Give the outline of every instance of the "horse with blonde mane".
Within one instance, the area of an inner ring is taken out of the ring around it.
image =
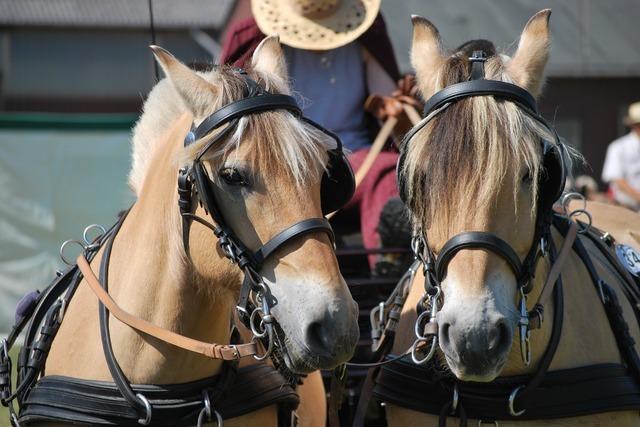
[[[437,28],[425,18],[413,17],[413,43],[411,57],[421,92],[427,101],[424,120],[406,137],[399,166],[401,192],[411,214],[417,260],[412,278],[407,286],[390,358],[376,379],[375,396],[384,403],[389,426],[492,424],[504,426],[583,425],[638,426],[640,403],[638,343],[640,337],[637,284],[611,255],[614,240],[551,210],[564,185],[564,177],[557,172],[566,165],[568,155],[551,127],[538,115],[535,99],[540,93],[550,48],[549,25],[550,9],[534,14],[525,27],[513,57],[496,53],[492,43],[485,40],[470,41],[451,53],[445,52]]]
[[[296,406],[290,383],[298,381],[298,374],[308,374],[299,390],[302,401],[297,413],[301,425],[325,425],[324,389],[317,369],[330,369],[350,359],[358,338],[357,309],[338,267],[329,226],[324,224],[325,196],[320,194],[338,141],[314,124],[300,118],[290,98],[284,56],[277,38],[266,38],[254,53],[251,67],[245,71],[219,66],[208,72],[194,72],[163,49],[151,46],[167,77],[151,91],[133,135],[133,163],[129,182],[138,199],[86,266],[79,257],[83,277],[70,301],[48,320],[61,323],[54,340],[49,323],[43,326],[41,338],[23,352],[22,377],[31,370],[40,378],[20,390],[21,403],[20,424],[43,425],[91,424],[96,425],[191,425],[223,421],[230,426],[285,425],[291,420],[278,418],[278,402]],[[233,314],[241,291],[242,271],[251,284],[242,307],[256,306],[246,323],[255,335],[250,343],[234,343]],[[200,155],[200,172],[208,178],[186,194],[178,181],[184,170]],[[213,126],[194,139],[202,124],[229,105],[241,109],[234,122]],[[264,359],[259,343],[271,354],[283,376],[262,362],[256,366],[233,366],[244,355]],[[247,270],[253,260],[242,255],[263,255],[259,268]],[[102,310],[118,319],[103,328]],[[210,191],[216,203],[216,217],[204,193]],[[48,335],[53,341],[47,357],[45,342]],[[215,221],[223,217],[226,229]],[[35,362],[46,357],[46,366]],[[105,295],[91,283],[108,291]],[[98,400],[97,409],[88,399]],[[88,244],[85,253],[96,249]],[[93,274],[100,269],[99,281]]]

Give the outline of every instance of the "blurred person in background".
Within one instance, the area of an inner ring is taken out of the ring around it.
[[[380,9],[380,0],[251,0],[253,17],[232,24],[222,48],[220,63],[244,67],[254,50],[266,35],[278,35],[283,46],[290,78],[294,92],[301,95],[304,114],[337,134],[350,154],[348,158],[355,172],[361,166],[379,129],[379,122],[391,116],[400,119],[394,133],[400,137],[411,127],[399,99],[413,104],[416,89],[411,78],[406,76],[401,79],[393,50]],[[364,246],[368,248],[410,246],[410,229],[407,220],[399,222],[398,213],[404,211],[397,192],[395,168],[398,154],[394,149],[382,151],[344,210],[358,209]],[[392,274],[389,263],[379,262],[377,270],[382,274]],[[366,111],[365,102],[370,95],[377,95],[374,107]],[[371,256],[370,261],[374,265],[376,258]]]
[[[606,203],[610,202],[610,201],[606,194],[599,191],[599,187],[597,182],[592,176],[586,175],[581,175],[575,178],[575,182],[573,186],[577,192],[583,195],[586,200],[592,201],[596,201]]]
[[[603,181],[609,184],[614,200],[620,204],[636,211],[640,210],[640,102],[635,102],[629,106],[628,113],[624,120],[625,125],[630,127],[630,132],[622,137],[612,142],[608,147],[602,174]]]

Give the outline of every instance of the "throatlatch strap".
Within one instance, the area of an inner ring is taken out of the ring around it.
[[[257,354],[257,348],[254,343],[250,343],[234,345],[224,345],[199,341],[156,326],[145,320],[134,316],[122,309],[103,289],[84,256],[80,255],[77,259],[77,263],[84,276],[86,282],[97,297],[118,320],[137,330],[180,348],[207,356],[214,359],[229,360],[234,360]]]

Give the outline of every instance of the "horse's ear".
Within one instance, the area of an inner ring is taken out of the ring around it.
[[[437,75],[441,67],[446,62],[446,57],[443,53],[442,43],[439,32],[435,26],[428,20],[418,15],[412,15],[413,31],[413,35],[411,53],[411,62],[416,72],[418,85],[425,99],[431,97],[435,91]]]
[[[551,13],[551,9],[544,9],[536,14],[529,20],[524,29],[520,38],[517,50],[507,65],[507,71],[515,83],[528,90],[536,97],[539,95],[544,79],[544,69],[548,60],[550,48],[550,43],[549,20]]]
[[[182,99],[189,110],[196,116],[203,114],[210,105],[215,102],[218,92],[217,87],[203,78],[194,71],[182,63],[166,50],[158,46],[152,45],[150,47],[156,59]]]
[[[256,70],[268,74],[274,75],[286,81],[288,78],[288,74],[285,56],[278,36],[269,36],[262,41],[255,50],[252,57],[252,67]]]

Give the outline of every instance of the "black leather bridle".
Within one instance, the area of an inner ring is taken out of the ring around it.
[[[540,192],[533,240],[528,252],[522,261],[514,249],[504,240],[492,233],[477,231],[468,231],[457,234],[445,242],[437,257],[429,245],[426,232],[419,232],[414,236],[413,249],[416,256],[422,261],[425,277],[425,295],[421,302],[432,307],[438,304],[434,295],[440,295],[440,286],[445,277],[449,263],[458,252],[465,249],[483,249],[492,252],[507,262],[516,277],[518,289],[521,295],[519,306],[520,316],[521,348],[525,365],[530,363],[528,319],[529,315],[526,308],[526,296],[531,290],[531,280],[534,274],[537,261],[547,252],[553,211],[552,205],[562,192],[566,174],[564,147],[555,131],[538,112],[536,101],[530,93],[522,88],[510,83],[485,79],[484,64],[487,58],[483,51],[474,51],[469,60],[471,64],[471,80],[451,85],[434,94],[425,104],[424,119],[405,136],[397,169],[401,197],[406,203],[409,199],[402,176],[403,164],[411,139],[434,118],[456,102],[471,97],[490,96],[517,104],[528,115],[534,119],[550,132],[555,138],[554,144],[542,140],[544,180],[540,182],[541,188],[548,187]],[[434,336],[430,352],[431,356],[438,340]],[[421,360],[416,357],[414,351],[414,362],[427,362],[426,358]],[[427,337],[418,334],[418,341],[425,342]],[[435,312],[430,322],[435,322]]]
[[[217,238],[217,243],[226,257],[240,268],[244,275],[237,306],[239,316],[243,323],[253,331],[255,337],[265,340],[266,352],[259,360],[266,358],[272,350],[273,339],[278,337],[274,332],[274,319],[270,312],[272,298],[269,287],[264,283],[260,271],[265,261],[286,244],[311,233],[321,232],[327,234],[333,245],[335,239],[333,231],[326,218],[309,218],[298,222],[280,232],[256,250],[249,249],[240,239],[225,219],[215,198],[213,189],[216,185],[208,175],[201,160],[210,148],[224,140],[237,125],[241,117],[267,111],[286,110],[323,132],[335,140],[337,146],[332,154],[342,156],[342,144],[337,136],[314,122],[302,116],[302,112],[293,97],[281,94],[273,94],[266,91],[243,70],[239,69],[238,73],[243,79],[246,85],[245,97],[224,106],[207,118],[196,128],[190,131],[185,139],[185,147],[204,137],[211,132],[226,124],[225,128],[203,146],[198,152],[192,164],[180,169],[178,179],[179,207],[182,218],[183,242],[186,253],[189,254],[189,233],[191,222],[196,221],[211,229]],[[194,215],[195,201],[199,200],[212,219],[213,223]],[[353,181],[342,184],[353,186]]]

